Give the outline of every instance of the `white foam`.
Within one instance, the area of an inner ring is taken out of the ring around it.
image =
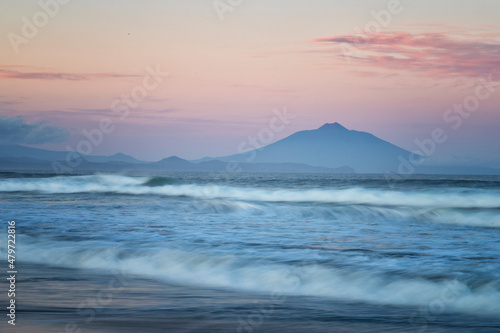
[[[143,177],[132,177],[113,175],[88,176],[57,177],[34,179],[8,179],[0,182],[0,191],[6,192],[19,191],[33,191],[45,193],[96,193],[110,192],[137,195],[149,194],[171,196],[185,196],[203,199],[226,199],[243,201],[266,202],[310,202],[340,204],[348,204],[390,206],[424,207],[459,208],[500,208],[500,191],[474,190],[462,191],[457,189],[441,190],[441,192],[431,191],[396,191],[376,189],[357,188],[343,189],[311,189],[307,190],[281,189],[276,190],[270,189],[237,187],[210,185],[168,185],[152,187],[142,185],[149,178]]]
[[[203,253],[183,251],[165,248],[149,252],[142,251],[130,252],[120,248],[88,241],[78,243],[45,241],[21,235],[23,248],[18,255],[20,261],[27,260],[39,263],[87,269],[97,269],[102,272],[118,270],[137,275],[182,284],[269,293],[282,293],[289,295],[317,296],[349,301],[357,301],[376,304],[420,306],[429,306],[437,302],[443,305],[443,311],[454,311],[500,315],[500,291],[491,283],[472,290],[464,283],[456,280],[434,281],[403,276],[389,276],[369,270],[343,269],[323,266],[313,263],[302,267],[241,258],[231,255],[207,255]],[[4,251],[5,240],[0,239],[0,252]]]

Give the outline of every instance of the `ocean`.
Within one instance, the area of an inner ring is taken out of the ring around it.
[[[139,332],[476,332],[500,332],[500,176],[412,176],[393,182],[382,175],[157,173],[153,174],[90,174],[68,175],[2,172],[0,176],[0,211],[3,221],[0,251],[7,272],[7,222],[15,219],[17,284],[16,329],[31,332]],[[0,329],[11,329],[4,314]],[[3,280],[0,293],[6,294],[9,285]]]

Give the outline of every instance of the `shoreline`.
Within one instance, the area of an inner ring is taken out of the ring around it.
[[[127,275],[99,274],[86,270],[20,263],[19,270],[16,321],[16,326],[8,325],[5,314],[0,326],[1,332],[98,332],[107,333],[130,332],[330,332],[414,332],[422,328],[422,321],[410,325],[409,318],[416,309],[343,302],[310,297],[288,296],[277,302],[269,295],[260,295],[204,288],[174,285],[158,281]],[[486,323],[487,317],[477,318],[454,314],[443,314],[433,322],[428,323],[427,332],[494,332],[500,328],[500,321]],[[2,282],[2,288],[7,284]]]

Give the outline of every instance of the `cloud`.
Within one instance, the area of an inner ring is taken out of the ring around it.
[[[25,122],[23,118],[18,116],[8,118],[0,115],[0,144],[39,144],[65,142],[70,136],[69,130],[52,125],[47,125],[45,122],[41,121],[29,124]]]
[[[500,67],[500,34],[486,36],[482,34],[423,32],[414,33],[404,32],[384,32],[384,33],[360,36],[353,34],[314,39],[313,42],[334,45],[338,47],[335,52],[339,55],[346,58],[356,66],[363,65],[374,68],[389,70],[393,72],[402,71],[410,71],[434,77],[438,76],[473,77],[485,76],[491,74],[495,75]]]
[[[246,89],[258,90],[262,92],[275,93],[294,93],[295,91],[296,90],[288,89],[284,89],[269,87],[267,87],[259,85],[245,84],[239,83],[235,83],[230,85],[229,86],[233,88]]]
[[[16,105],[21,103],[22,102],[18,99],[16,100],[9,97],[4,96],[0,95],[0,109],[4,109],[7,107],[11,107],[12,105]]]
[[[94,79],[105,78],[123,78],[140,77],[140,75],[110,73],[78,73],[56,72],[50,72],[36,71],[28,70],[31,68],[24,66],[0,65],[0,78],[7,79],[21,79],[44,80],[62,80],[77,81]],[[19,70],[22,68],[27,70]]]
[[[128,118],[145,118],[157,116],[163,114],[171,113],[180,111],[179,109],[173,108],[165,108],[163,109],[136,109],[130,112]],[[76,113],[81,114],[102,115],[106,115],[120,117],[120,114],[112,113],[114,112],[110,109],[94,108],[96,109],[88,108],[72,108],[77,112],[69,111],[58,111],[61,112],[70,112],[75,115]]]

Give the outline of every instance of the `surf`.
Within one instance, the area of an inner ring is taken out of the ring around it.
[[[356,187],[348,188],[319,188],[315,189],[285,188],[261,188],[226,186],[213,184],[202,185],[196,184],[175,184],[176,180],[172,178],[146,177],[135,177],[116,175],[92,175],[88,176],[55,177],[47,178],[18,178],[4,179],[0,184],[0,192],[34,192],[54,194],[61,193],[102,193],[106,192],[119,194],[179,196],[210,199],[227,199],[260,202],[321,203],[384,206],[427,207],[452,208],[471,208],[500,209],[500,190],[486,189],[441,188],[436,190],[412,190],[398,191],[389,189]]]
[[[172,283],[186,284],[199,287],[219,288],[262,293],[278,293],[286,295],[311,296],[374,304],[406,306],[426,306],[433,302],[440,301],[445,302],[445,311],[450,312],[459,312],[494,315],[500,315],[500,293],[498,281],[484,277],[475,279],[450,277],[430,280],[422,277],[405,274],[389,274],[377,269],[350,267],[335,267],[328,264],[318,256],[312,258],[303,264],[290,262],[278,263],[264,258],[257,260],[247,256],[237,256],[229,254],[209,255],[196,251],[189,251],[170,248],[140,249],[132,250],[122,246],[90,241],[77,242],[59,241],[22,236],[21,240],[25,247],[21,260],[44,264],[54,264],[64,267],[110,272],[117,271]],[[4,244],[6,240],[0,240],[0,245]],[[2,254],[5,247],[0,246]]]

